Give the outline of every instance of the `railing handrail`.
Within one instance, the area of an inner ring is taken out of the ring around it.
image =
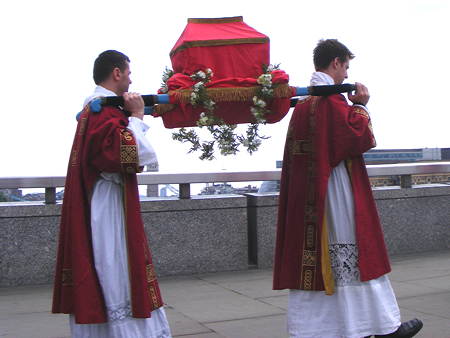
[[[208,172],[185,173],[146,172],[138,174],[138,183],[142,185],[161,184],[180,184],[203,183],[226,182],[259,181],[263,181],[280,180],[281,168],[274,170],[248,171],[230,171]],[[382,176],[399,175],[433,174],[446,173],[450,173],[450,162],[435,162],[431,163],[411,163],[393,164],[367,165],[367,170],[370,177]],[[31,188],[52,188],[63,187],[65,182],[65,176],[23,176],[19,177],[0,177],[0,189]]]

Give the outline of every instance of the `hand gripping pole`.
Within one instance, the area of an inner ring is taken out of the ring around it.
[[[340,84],[338,85],[324,85],[304,87],[295,87],[296,91],[294,96],[326,96],[341,93],[354,91],[357,87],[353,84]],[[90,102],[90,108],[92,112],[99,112],[103,106],[120,106],[125,104],[122,96],[109,96],[107,97],[100,97],[95,99]],[[145,106],[150,108],[145,109],[145,115],[152,115],[153,111],[152,107],[156,104],[169,104],[169,94],[156,94],[154,95],[142,95]],[[291,98],[291,107],[294,107],[298,101],[298,98]],[[81,113],[77,113],[77,119],[78,120]]]

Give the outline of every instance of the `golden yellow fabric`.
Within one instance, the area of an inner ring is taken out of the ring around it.
[[[322,272],[326,295],[333,295],[335,291],[335,287],[334,280],[332,272],[329,251],[328,235],[327,222],[327,210],[325,210],[323,221],[321,241],[321,262]]]

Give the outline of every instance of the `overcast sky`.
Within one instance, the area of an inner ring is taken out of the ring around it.
[[[93,91],[92,66],[97,55],[107,49],[118,49],[130,57],[133,83],[129,89],[144,94],[154,94],[159,87],[164,67],[171,67],[169,53],[185,26],[189,17],[214,17],[243,16],[245,22],[271,39],[271,63],[279,63],[290,76],[290,85],[307,86],[313,69],[312,50],[320,38],[338,38],[357,56],[350,65],[348,82],[361,82],[368,86],[371,96],[369,107],[379,148],[450,147],[449,127],[450,109],[445,100],[450,94],[448,61],[450,53],[448,33],[450,26],[450,2],[441,0],[403,1],[298,1],[234,1],[113,1],[30,1],[2,1],[0,7],[1,55],[1,120],[2,132],[0,176],[65,175],[70,150],[76,125],[75,114],[80,111],[83,100]],[[185,171],[274,169],[276,159],[281,159],[289,114],[282,122],[262,128],[265,134],[271,136],[254,156],[244,153],[207,162],[198,160],[196,154],[187,155],[187,146],[171,140],[172,131],[164,128],[161,119],[146,116],[145,120],[151,127],[148,136],[155,147],[162,171]]]

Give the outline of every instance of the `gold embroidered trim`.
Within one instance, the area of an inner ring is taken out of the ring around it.
[[[306,290],[311,290],[313,289],[314,275],[315,274],[313,270],[309,269],[305,269],[304,274],[303,285],[303,289]]]
[[[77,149],[73,149],[71,154],[71,158],[70,161],[72,166],[74,166],[78,164],[78,151]]]
[[[152,307],[155,309],[161,307],[161,305],[158,301],[158,297],[157,297],[155,288],[151,285],[149,285],[149,291],[152,304]]]
[[[260,44],[267,43],[271,40],[267,37],[263,38],[252,38],[230,39],[224,39],[222,40],[218,39],[212,40],[188,41],[184,43],[175,49],[170,52],[170,57],[174,56],[177,53],[189,48],[196,47],[222,46],[230,45],[243,44]]]
[[[376,145],[376,141],[374,136],[373,129],[371,121],[370,116],[366,110],[360,107],[353,107],[355,113],[359,114],[365,117],[368,121],[368,127],[372,135],[372,144],[374,148]]]
[[[243,17],[241,16],[235,16],[237,17],[233,17],[213,18],[188,18],[188,23],[198,23],[203,24],[203,23],[207,24],[222,23],[243,22]]]
[[[83,117],[82,119],[81,117],[79,124],[80,124],[79,128],[78,135],[84,135],[86,128],[87,121],[87,117]]]
[[[294,140],[293,145],[292,151],[293,155],[305,155],[312,152],[312,143],[308,140]]]
[[[314,251],[304,250],[303,253],[303,266],[310,266],[315,267],[317,263],[316,256],[316,252]]]
[[[127,141],[131,141],[133,140],[133,136],[132,135],[129,131],[125,130],[123,130],[122,133],[123,138]]]
[[[356,113],[361,115],[365,117],[370,120],[370,116],[365,109],[358,107],[353,107],[353,108],[355,112]]]
[[[121,145],[121,163],[137,163],[137,146],[135,145]]]
[[[147,264],[146,266],[147,280],[149,283],[155,281],[156,279],[156,275],[152,264]]]
[[[314,184],[307,184],[308,189],[306,197],[305,213],[304,220],[305,227],[304,232],[303,252],[301,253],[300,284],[300,289],[307,290],[313,290],[315,280],[317,265],[317,233],[318,229],[317,224],[318,217],[315,200],[316,200],[316,192]],[[316,110],[320,97],[314,97],[314,100],[311,104],[309,119],[309,134],[307,140],[298,140],[297,150],[303,154],[308,155],[307,160],[307,166],[306,179],[309,183],[316,175],[316,171],[315,144],[314,140],[316,123]],[[296,148],[294,144],[294,149]]]
[[[306,243],[305,241],[306,246],[305,248],[310,250],[314,249],[316,240],[315,232],[316,230],[316,225],[313,223],[308,223],[310,224],[306,224],[306,229],[305,234],[306,232]],[[316,219],[318,217],[315,215],[312,217]]]

